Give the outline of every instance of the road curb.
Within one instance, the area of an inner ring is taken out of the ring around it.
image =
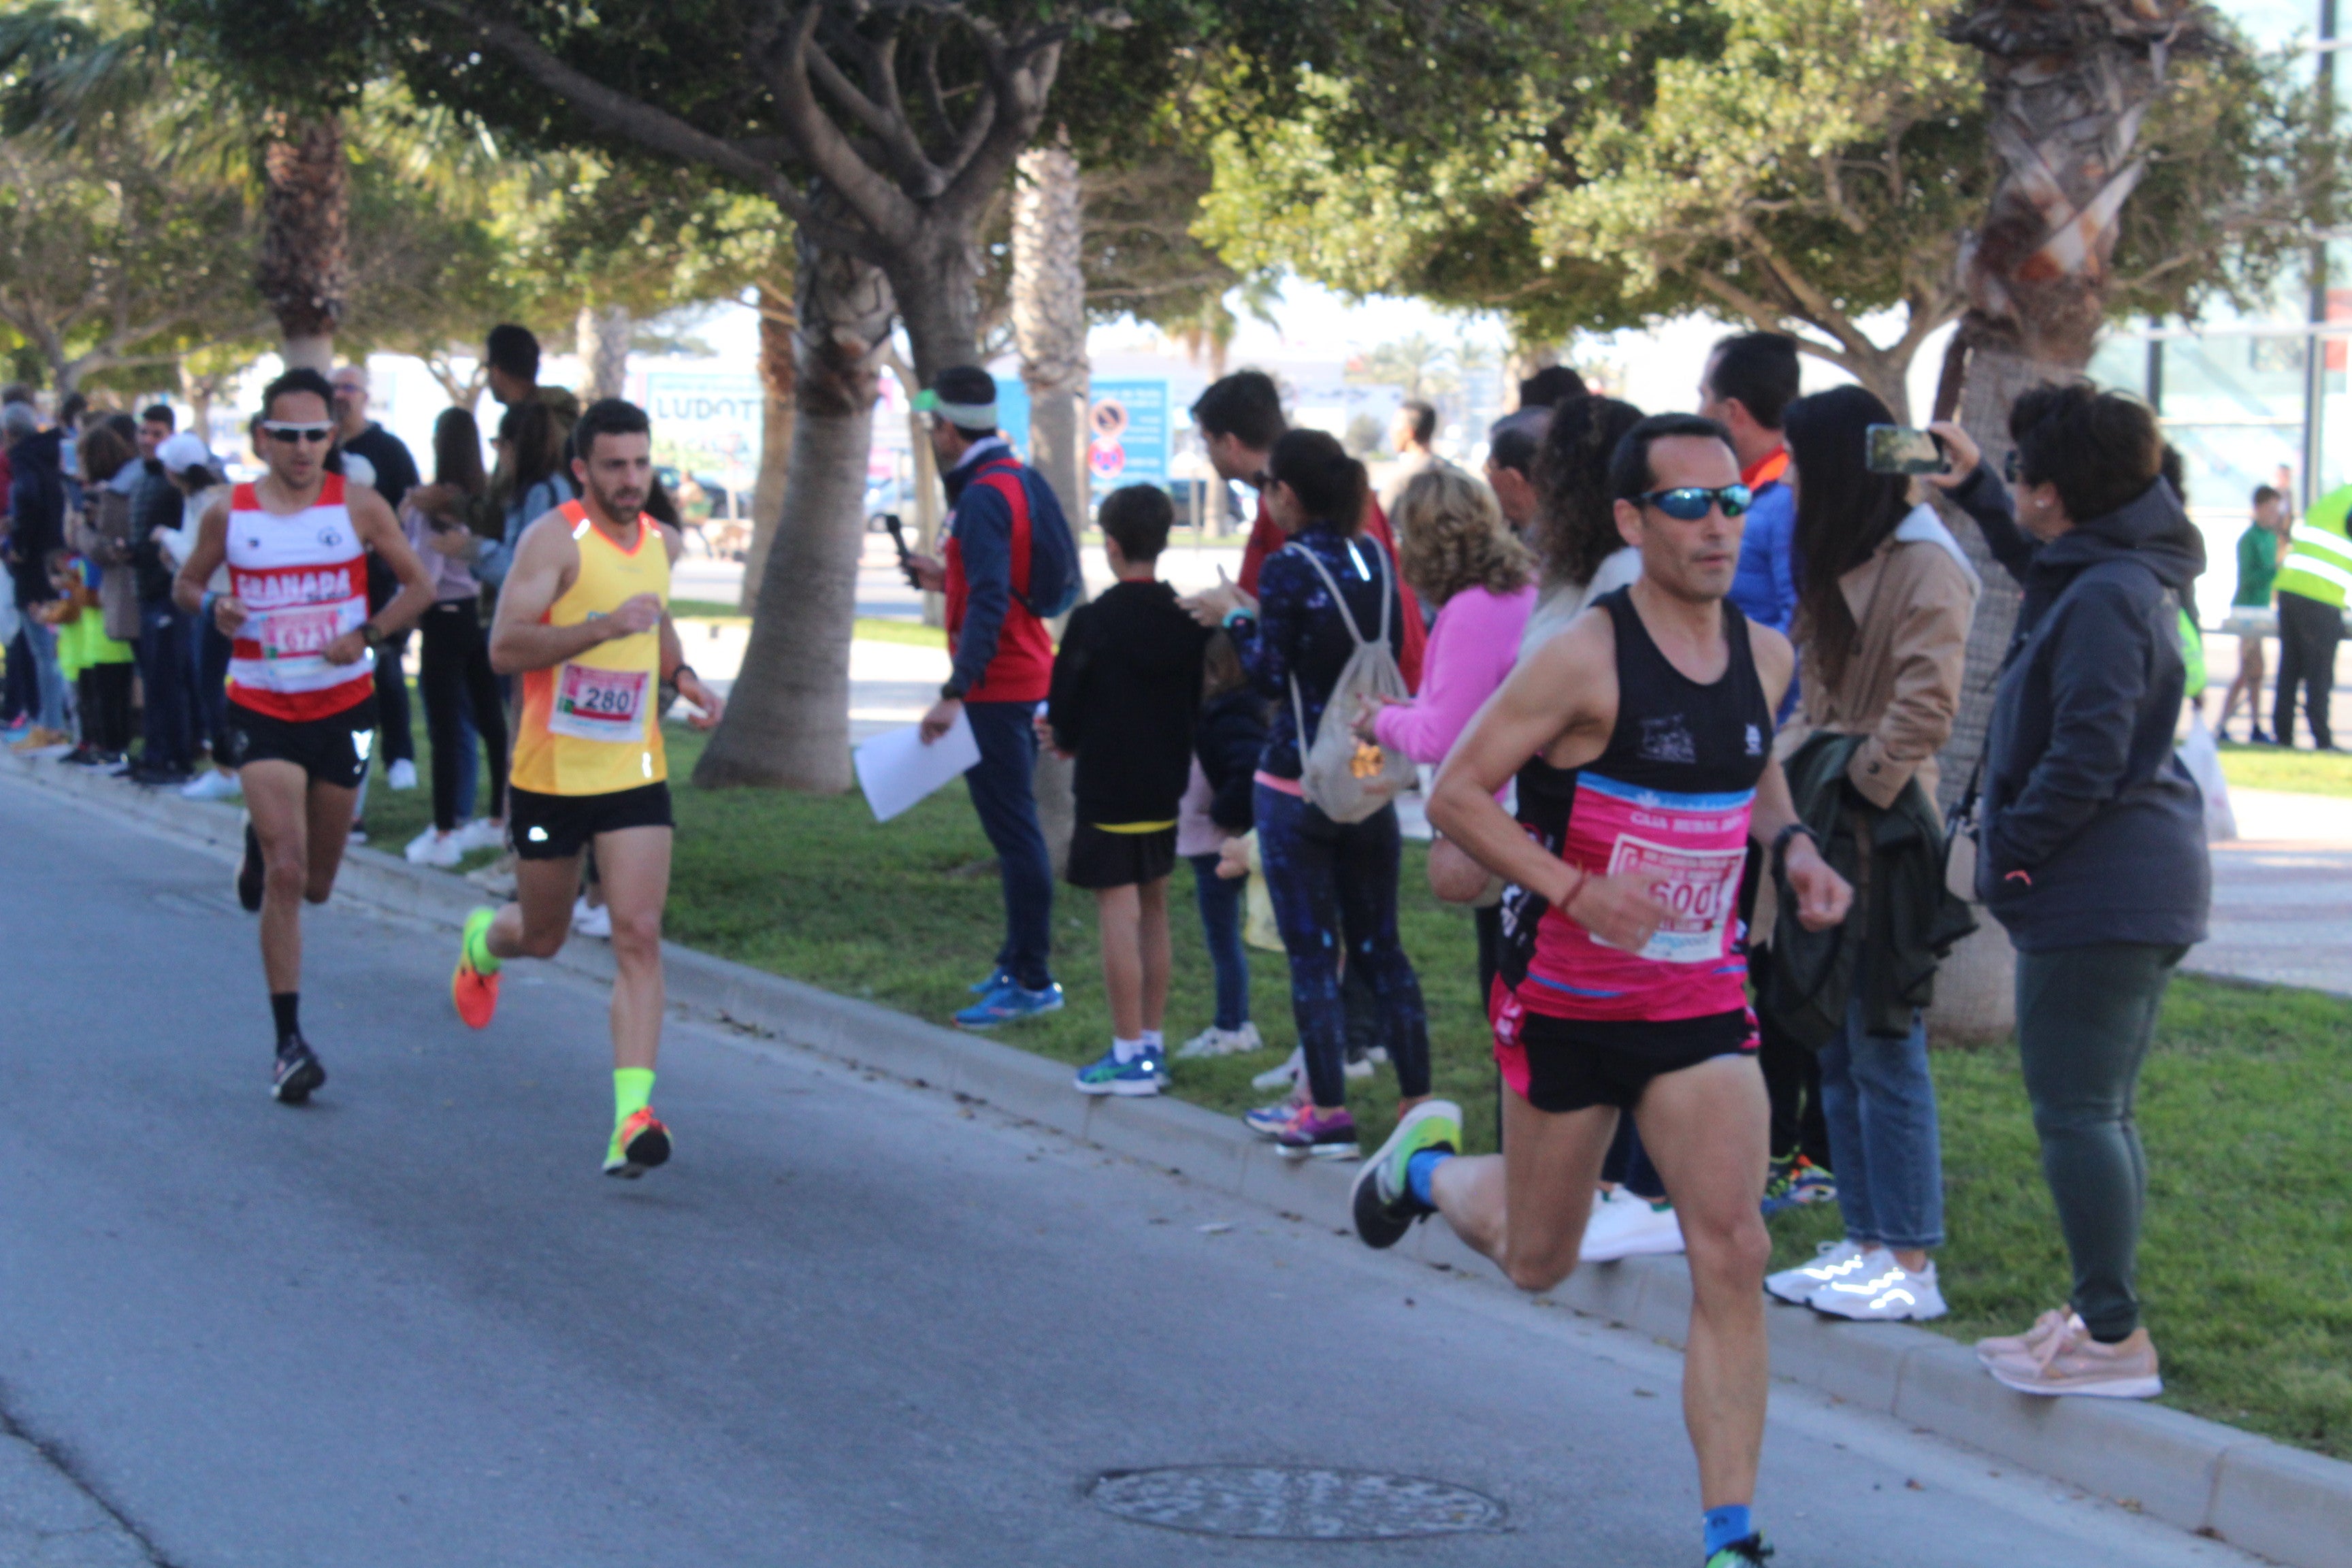
[[[1768,1311],[1775,1373],[2294,1568],[2352,1568],[2352,1466],[2170,1409],[2136,1402],[2034,1398],[2006,1390],[1985,1374],[1968,1348],[1921,1328],[1843,1322],[1778,1305]],[[1355,1166],[1285,1161],[1231,1118],[1172,1099],[1127,1100],[1074,1094],[1067,1067],[990,1038],[948,1029],[895,1011],[666,942],[669,995],[673,1006],[869,1069],[959,1094],[1283,1215],[1343,1224]],[[1681,1258],[1643,1258],[1582,1268],[1549,1294],[1552,1301],[1681,1348],[1687,1325],[1690,1282]],[[230,851],[241,841],[236,807],[185,800],[76,768],[1,755],[0,773]],[[363,846],[349,852],[337,896],[454,927],[485,895],[463,879]],[[1421,1225],[1398,1250],[1421,1264],[1492,1279],[1492,1267],[1440,1225]],[[605,943],[573,942],[552,963],[580,975],[608,982],[614,971]]]

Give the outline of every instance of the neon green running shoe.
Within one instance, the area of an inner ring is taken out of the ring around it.
[[[1414,1156],[1424,1152],[1459,1152],[1462,1143],[1460,1107],[1448,1100],[1430,1100],[1415,1107],[1402,1119],[1387,1141],[1363,1166],[1354,1184],[1350,1207],[1359,1237],[1373,1248],[1386,1248],[1402,1238],[1415,1222],[1435,1210],[1414,1196],[1409,1185],[1409,1164]]]
[[[1706,1559],[1705,1568],[1759,1568],[1774,1555],[1773,1549],[1767,1544],[1759,1532],[1719,1549]]]

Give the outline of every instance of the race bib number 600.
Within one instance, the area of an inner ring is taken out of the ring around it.
[[[1639,877],[1650,893],[1672,911],[1638,956],[1658,963],[1698,963],[1720,961],[1725,952],[1727,929],[1736,907],[1745,858],[1745,847],[1718,850],[1697,850],[1664,845],[1622,834],[1612,847],[1607,873],[1612,877],[1630,873]]]
[[[650,672],[613,670],[566,663],[561,666],[557,689],[548,722],[550,732],[593,742],[643,743],[645,737],[643,718]]]

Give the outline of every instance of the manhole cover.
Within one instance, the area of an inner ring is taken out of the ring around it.
[[[1236,1538],[1344,1541],[1398,1539],[1500,1530],[1507,1514],[1501,1502],[1461,1486],[1425,1478],[1350,1470],[1261,1466],[1206,1466],[1106,1472],[1095,1482],[1090,1494],[1096,1505],[1118,1517],[1163,1528]]]

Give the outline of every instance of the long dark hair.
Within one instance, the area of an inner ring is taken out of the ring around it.
[[[1797,640],[1821,678],[1832,687],[1842,680],[1858,630],[1840,586],[1840,578],[1867,559],[1893,532],[1911,509],[1909,479],[1904,475],[1872,472],[1866,465],[1866,426],[1898,423],[1883,401],[1860,385],[1845,385],[1798,399],[1784,413],[1783,435],[1799,479],[1794,544],[1802,570]]]
[[[552,413],[544,403],[531,397],[509,406],[500,419],[498,436],[509,443],[509,456],[503,465],[507,494],[519,495],[559,470],[563,458],[563,445]]]
[[[1531,535],[1547,583],[1590,583],[1602,563],[1624,544],[1616,528],[1609,475],[1611,458],[1622,437],[1643,418],[1641,409],[1622,400],[1590,396],[1563,400],[1554,410],[1536,459],[1532,477],[1539,505]]]
[[[1355,535],[1363,516],[1369,480],[1363,465],[1349,455],[1337,438],[1319,429],[1301,428],[1287,431],[1276,441],[1269,454],[1267,468],[1272,479],[1288,485],[1311,518],[1328,522],[1344,535]]]
[[[432,433],[436,483],[454,486],[469,499],[483,496],[488,484],[482,461],[479,427],[471,411],[455,406],[444,410],[437,417]]]

